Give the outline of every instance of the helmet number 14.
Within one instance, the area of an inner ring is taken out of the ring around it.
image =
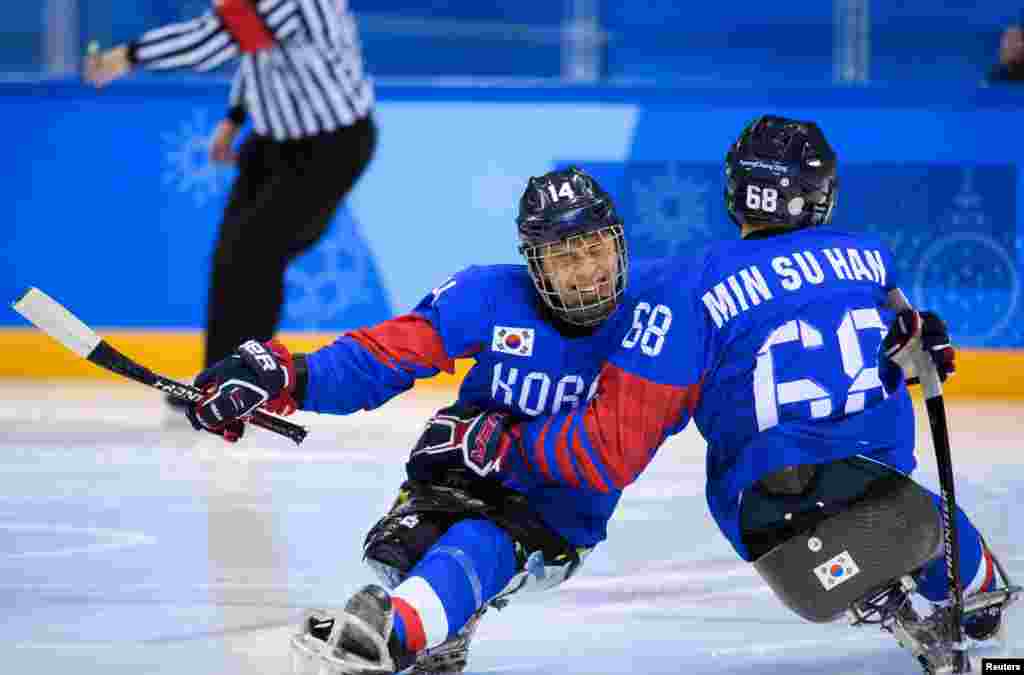
[[[560,197],[564,197],[570,200],[575,199],[576,196],[569,181],[565,181],[557,191],[553,183],[548,183],[547,187],[553,202],[558,202]]]
[[[777,211],[778,191],[770,187],[763,187],[756,185],[748,184],[746,194],[746,206],[750,209],[773,213]]]

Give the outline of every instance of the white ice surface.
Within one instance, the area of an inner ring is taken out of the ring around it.
[[[405,455],[426,415],[447,401],[436,396],[410,394],[379,411],[342,418],[298,414],[312,432],[301,447],[255,428],[235,447],[196,433],[164,409],[160,395],[137,385],[0,384],[0,673],[138,675],[142,673],[287,674],[287,637],[304,607],[338,605],[373,576],[359,561],[365,530],[388,508],[402,477]],[[749,566],[736,558],[709,518],[703,496],[703,443],[694,432],[672,439],[639,482],[628,490],[610,526],[610,537],[588,560],[583,572],[557,591],[521,597],[504,611],[488,613],[475,639],[469,672],[602,675],[680,673],[882,675],[918,672],[911,658],[878,629],[808,624],[783,608]],[[1024,579],[1024,553],[1018,524],[1024,499],[1024,405],[1003,403],[953,404],[950,410],[959,497],[1013,575]],[[1005,654],[1024,657],[1024,635],[1011,616]],[[925,444],[918,478],[935,487],[934,463]]]

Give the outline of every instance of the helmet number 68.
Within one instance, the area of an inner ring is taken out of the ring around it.
[[[746,198],[746,206],[750,209],[755,210],[759,210],[771,213],[777,212],[778,191],[774,188],[766,187],[751,184],[747,185]]]

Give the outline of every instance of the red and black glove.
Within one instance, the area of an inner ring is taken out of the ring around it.
[[[186,410],[186,416],[196,430],[205,430],[223,437],[229,442],[236,442],[244,434],[244,425],[254,410],[260,407],[275,414],[288,415],[298,409],[293,395],[296,385],[295,367],[292,356],[286,347],[275,340],[262,344],[253,339],[239,346],[235,353],[204,370],[195,378],[194,385],[208,393],[207,399]]]
[[[912,310],[904,310],[898,314],[882,344],[882,351],[886,358],[897,365],[904,366],[907,361],[907,348],[913,338],[919,335],[922,349],[931,357],[936,367],[940,380],[944,382],[951,375],[955,373],[955,351],[952,346],[946,323],[936,313],[928,311],[916,312]],[[919,384],[919,377],[912,377],[907,380],[907,384]]]
[[[509,445],[503,438],[504,432],[511,423],[510,414],[502,412],[486,412],[472,406],[458,403],[442,409],[429,419],[424,432],[413,449],[406,466],[408,477],[413,480],[439,483],[449,471],[468,471],[471,476],[486,478],[499,470],[502,457]]]

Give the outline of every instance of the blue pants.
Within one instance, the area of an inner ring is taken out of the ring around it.
[[[439,601],[447,620],[448,638],[454,637],[466,624],[473,614],[504,589],[519,569],[512,538],[494,523],[483,519],[468,519],[454,524],[426,553],[410,572],[406,580],[416,577],[424,579]],[[400,612],[396,616],[395,629],[401,639],[407,644],[407,627]]]

